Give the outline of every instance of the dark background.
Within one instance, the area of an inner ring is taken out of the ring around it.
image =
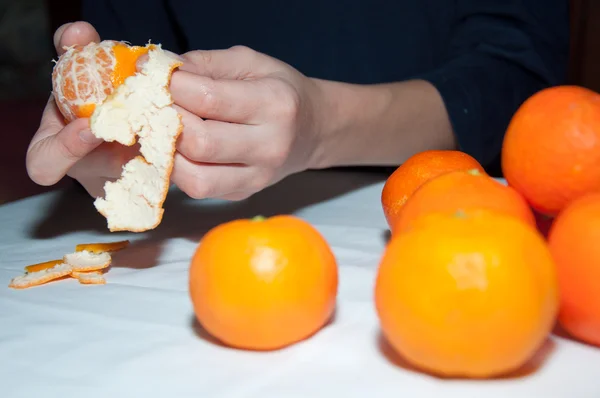
[[[25,153],[29,142],[38,126],[41,113],[50,92],[50,75],[52,67],[52,59],[56,56],[52,43],[52,34],[61,24],[79,19],[79,0],[0,0],[0,117],[3,123],[0,133],[4,145],[0,146],[0,204],[15,200],[71,183],[66,179],[52,188],[39,187],[29,180],[25,167]],[[571,59],[569,75],[570,83],[581,85],[600,92],[600,22],[600,0],[571,0]]]

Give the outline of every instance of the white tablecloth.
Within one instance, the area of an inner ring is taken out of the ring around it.
[[[442,380],[404,368],[380,339],[372,298],[375,271],[385,243],[387,229],[379,201],[384,177],[368,173],[329,171],[295,175],[244,202],[192,201],[176,190],[168,196],[163,224],[157,230],[142,234],[108,234],[104,219],[95,212],[90,197],[72,190],[41,195],[0,207],[0,398],[62,397],[182,397],[255,398],[338,397],[487,397],[543,397],[600,398],[600,350],[554,335],[540,357],[541,366],[531,373],[517,378],[487,381]],[[336,321],[308,340],[281,351],[266,353],[245,352],[222,347],[209,340],[195,324],[187,291],[187,264],[204,231],[220,223],[235,218],[291,212],[311,222],[321,231],[334,249],[341,269]],[[132,246],[116,255],[105,286],[85,286],[72,279],[24,290],[8,289],[9,279],[21,273],[25,265],[60,257],[82,242],[110,241],[128,238]]]

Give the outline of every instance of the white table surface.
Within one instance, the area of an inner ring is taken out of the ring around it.
[[[0,206],[0,397],[159,397],[254,397],[258,398],[337,397],[397,398],[402,397],[543,397],[600,398],[600,350],[553,334],[536,370],[519,378],[485,381],[442,380],[403,368],[381,341],[372,296],[375,271],[385,243],[387,227],[379,202],[384,177],[368,173],[329,171],[295,175],[244,202],[228,203],[192,200],[173,190],[167,200],[164,222],[157,230],[142,234],[108,234],[104,219],[95,212],[90,198],[73,190],[51,193]],[[266,353],[248,352],[225,348],[209,340],[195,324],[187,291],[187,264],[204,231],[220,223],[235,218],[291,212],[309,221],[321,231],[332,246],[341,268],[337,315],[333,323],[308,340],[281,351]],[[73,279],[24,290],[8,289],[9,279],[21,273],[25,265],[52,259],[73,250],[77,243],[112,240],[132,239],[131,247],[116,255],[105,286],[83,286]]]

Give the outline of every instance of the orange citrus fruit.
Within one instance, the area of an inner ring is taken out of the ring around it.
[[[450,214],[471,209],[485,209],[516,217],[527,224],[535,228],[537,227],[535,215],[526,201],[517,191],[485,174],[480,173],[478,169],[466,171],[453,171],[431,179],[422,185],[405,204],[403,209],[397,218],[393,228],[394,233],[403,232],[411,228],[414,221],[422,216],[431,212],[445,212]]]
[[[504,176],[509,184],[517,189],[528,201],[534,209],[547,216],[556,216],[569,202],[586,193],[600,190],[600,94],[582,87],[572,86],[558,86],[539,91],[524,102],[514,115],[506,132],[502,150],[502,167]]]
[[[545,240],[536,230],[514,218],[490,211],[476,210],[454,215],[446,213],[431,213],[419,219],[411,230],[392,237],[381,260],[375,286],[375,303],[383,334],[394,349],[407,361],[418,369],[446,377],[483,378],[497,377],[516,370],[527,363],[544,343],[554,324],[558,307],[558,291],[553,260]]]
[[[102,103],[114,90],[124,82],[126,78],[136,73],[136,63],[141,56],[147,53],[151,45],[145,47],[131,46],[125,43],[111,40],[106,40],[99,43],[90,43],[86,45],[78,45],[68,48],[66,52],[60,56],[53,69],[52,76],[53,95],[59,109],[67,121],[83,117],[90,117],[98,104]]]
[[[400,211],[407,200],[422,184],[432,178],[451,171],[462,170],[477,169],[484,173],[484,169],[476,159],[469,155],[463,152],[454,150],[427,150],[415,154],[409,158],[401,165],[389,176],[384,185],[381,196],[381,201],[383,209],[388,225],[392,226]]]
[[[570,203],[556,218],[550,229],[548,236],[548,244],[556,262],[561,296],[561,307],[559,315],[559,320],[564,329],[577,339],[600,347],[600,245],[600,193],[591,193],[578,198]]]
[[[271,350],[285,347],[305,339],[318,332],[331,318],[335,308],[338,284],[338,272],[335,258],[327,242],[317,230],[307,222],[293,216],[280,215],[265,219],[236,220],[219,225],[207,233],[200,243],[192,259],[189,276],[189,288],[195,314],[199,323],[214,337],[229,346],[243,349],[260,350]]]

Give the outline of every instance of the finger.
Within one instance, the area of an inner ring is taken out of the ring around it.
[[[66,123],[65,124],[64,119],[57,106],[53,95],[51,94],[43,111],[39,126],[31,141],[30,146],[34,144],[38,141],[45,138],[50,135],[53,135],[65,127]]]
[[[268,55],[261,53],[244,46],[235,46],[227,49],[209,50],[196,50],[188,52],[182,55],[183,61],[183,65],[179,68],[181,70],[217,79],[250,79],[265,75],[270,73],[284,65]]]
[[[175,106],[178,111],[182,116],[182,122],[185,127],[177,143],[177,150],[187,158],[195,162],[212,163],[226,163],[251,164],[258,161],[258,155],[265,140],[261,138],[261,131],[255,126],[249,126],[213,120],[204,120],[182,108]]]
[[[114,180],[101,177],[91,178],[83,178],[73,177],[81,184],[91,197],[95,198],[100,197],[104,197],[104,186],[107,181],[114,181]]]
[[[40,185],[46,186],[53,185],[65,176],[67,172],[74,164],[99,145],[102,141],[93,136],[89,128],[88,119],[83,118],[77,119],[66,126],[56,134],[46,134],[42,132],[38,135],[44,138],[33,141],[27,152],[26,159],[26,165],[29,176],[35,182]]]
[[[249,166],[239,165],[203,164],[193,162],[179,154],[176,153],[171,181],[180,189],[191,197],[196,199],[211,198],[216,198],[244,191],[249,192],[254,191],[253,186],[258,186],[255,175],[256,173],[255,169]]]
[[[170,91],[174,101],[177,105],[202,118],[235,123],[252,124],[258,124],[267,98],[264,87],[257,81],[223,80],[217,80],[185,71],[176,71],[171,78]]]
[[[85,45],[91,42],[100,42],[100,36],[94,27],[89,23],[82,21],[77,22],[64,24],[57,29],[54,35],[54,43],[57,53],[60,55],[65,52],[65,47],[69,47],[75,45]]]
[[[136,156],[140,155],[139,150],[139,143],[132,146],[124,146],[116,142],[104,142],[86,155],[85,158],[78,162],[69,170],[68,175],[80,181],[101,178],[112,180],[118,179],[121,175],[123,170],[123,166]]]
[[[254,193],[246,192],[237,192],[233,193],[214,198],[218,199],[230,201],[240,201],[246,199],[252,195]]]

